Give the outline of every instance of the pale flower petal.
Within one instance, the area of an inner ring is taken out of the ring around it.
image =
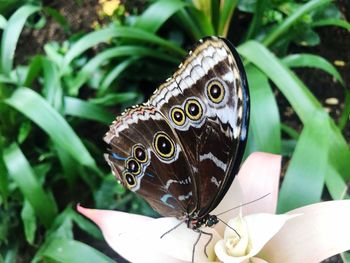
[[[192,258],[192,249],[199,235],[197,232],[187,228],[185,222],[161,239],[161,235],[171,229],[180,222],[174,218],[164,218],[154,219],[147,217],[115,211],[89,209],[78,206],[77,210],[96,223],[100,228],[108,244],[119,254],[129,261],[137,263],[139,262],[146,263],[150,262],[157,263],[167,262],[172,263],[191,262]],[[212,228],[202,228],[203,231],[213,234],[213,238],[207,248],[209,259],[204,255],[204,248],[209,239],[208,235],[202,235],[196,247],[195,262],[210,262],[215,259],[214,248],[215,243],[220,239],[219,234]]]
[[[249,235],[248,226],[246,222],[242,217],[241,215],[240,215],[233,219],[231,219],[227,224],[232,228],[226,227],[224,234],[225,246],[227,254],[230,256],[238,257],[247,255],[248,252],[249,254]]]
[[[237,178],[242,188],[244,198],[243,203],[249,202],[267,194],[269,195],[258,201],[243,207],[243,215],[259,213],[268,213],[275,214],[277,205],[281,165],[281,156],[267,153],[256,152],[251,154],[243,164],[238,174]]]
[[[225,247],[225,241],[223,240],[219,241],[215,246],[215,251],[217,256],[219,260],[225,263],[233,263],[244,262],[258,254],[264,246],[282,227],[288,220],[296,216],[297,215],[284,215],[262,214],[254,214],[243,217],[243,219],[246,223],[249,234],[249,243],[247,252],[245,256],[237,256],[239,257],[230,256],[227,252],[227,247]],[[231,225],[234,229],[238,226]],[[231,229],[224,231],[232,231]],[[233,224],[233,221],[229,222]]]
[[[242,207],[243,211],[243,215],[258,213],[269,213],[274,214],[276,210],[281,166],[281,156],[267,153],[255,152],[248,157],[243,164],[237,176],[223,199],[218,206],[210,214],[217,215],[222,212],[241,205],[244,203],[255,200],[269,193],[269,195],[257,201]],[[239,209],[234,209],[217,217],[227,223],[231,218],[235,218],[239,214]],[[220,233],[224,231],[225,227],[221,222],[214,227]]]
[[[294,218],[288,221],[281,230],[268,243],[264,248],[260,256],[269,262],[282,262],[286,263],[303,262],[319,262],[334,255],[350,249],[350,200],[345,200],[341,201],[332,201],[319,203],[307,206],[288,212],[289,215],[302,213],[303,215]]]

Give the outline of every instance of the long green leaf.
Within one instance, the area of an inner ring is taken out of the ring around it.
[[[47,102],[54,108],[58,111],[61,112],[61,110],[63,106],[63,90],[62,90],[60,78],[58,69],[56,64],[48,59],[44,58],[42,60],[43,71],[44,73],[44,79],[43,92],[45,96]]]
[[[13,85],[17,84],[17,81],[14,80],[9,77],[7,77],[2,74],[0,74],[0,83],[13,84]]]
[[[111,123],[114,119],[114,115],[110,112],[106,111],[105,109],[100,106],[77,98],[71,97],[65,97],[64,101],[65,107],[65,114],[89,120],[92,120],[107,124]]]
[[[60,146],[58,145],[54,145],[56,152],[61,164],[63,170],[63,174],[66,179],[67,183],[68,186],[70,191],[73,191],[77,177],[77,176],[81,175],[79,172],[79,166],[76,165],[76,162],[67,151]]]
[[[297,67],[308,67],[317,68],[321,69],[330,74],[336,79],[344,86],[344,82],[341,76],[337,70],[332,64],[322,57],[317,55],[309,54],[294,54],[286,57],[282,59],[282,62],[287,66],[292,68]]]
[[[100,65],[113,58],[128,56],[134,56],[143,57],[143,56],[155,58],[167,61],[176,64],[179,62],[179,59],[159,51],[149,48],[134,46],[119,46],[121,47],[110,48],[104,51],[97,55],[88,62],[81,70],[78,75],[71,88],[75,94],[78,93],[79,88],[90,78],[93,73]]]
[[[268,8],[268,0],[258,0],[260,1],[256,1],[255,8],[252,21],[251,22],[247,31],[247,33],[245,39],[248,40],[254,38],[259,31],[259,30],[261,27],[263,21],[265,9]]]
[[[324,19],[316,21],[312,23],[312,26],[316,27],[327,26],[336,26],[341,27],[349,31],[350,31],[350,23],[344,20],[337,18],[332,18],[328,19]]]
[[[344,129],[350,113],[350,93],[348,89],[344,86],[344,82],[341,76],[337,70],[333,65],[323,58],[319,56],[315,55],[307,54],[294,54],[284,58],[282,62],[289,67],[310,67],[317,68],[321,69],[330,74],[342,84],[344,88],[345,96],[345,100],[344,104],[345,106],[341,115],[339,119],[339,127],[341,130]]]
[[[178,0],[166,1],[168,0],[160,0],[162,1],[157,1],[147,8],[137,20],[134,26],[145,30],[149,32],[155,33],[170,17],[181,9],[188,5],[188,3]]]
[[[304,123],[313,118],[313,112],[317,109],[322,109],[321,105],[313,95],[302,82],[298,79],[296,75],[285,66],[283,64],[280,60],[265,47],[256,41],[249,41],[239,46],[238,50],[240,54],[254,64],[272,80],[278,87],[291,104],[293,108]]]
[[[23,223],[25,235],[26,239],[29,244],[33,245],[35,236],[35,234],[37,227],[35,215],[35,212],[31,205],[29,201],[25,199],[24,202],[24,204],[21,213],[21,218]]]
[[[336,126],[334,122],[331,122],[330,126],[332,132],[329,140],[330,146],[330,161],[336,170],[346,181],[350,180],[349,166],[350,160],[350,151],[349,146],[342,134],[339,128]]]
[[[186,54],[184,50],[173,43],[169,41],[163,39],[153,34],[141,29],[137,28],[117,26],[114,26],[87,34],[76,42],[69,50],[65,56],[61,66],[62,70],[69,65],[72,60],[80,55],[87,50],[100,43],[107,42],[111,40],[112,38],[117,37],[125,38],[147,42],[159,45],[165,48],[174,52],[178,55],[182,56]]]
[[[23,154],[21,150],[16,143],[14,143],[4,150],[3,157],[9,174],[18,186],[25,197],[29,201],[35,212],[38,217],[45,226],[48,227],[50,226],[57,212],[57,207],[54,201],[50,196],[45,193],[25,156]]]
[[[110,86],[121,74],[123,72],[130,66],[138,60],[138,58],[137,57],[134,57],[124,60],[120,63],[106,75],[101,84],[98,90],[97,94],[100,95],[105,94],[108,89]]]
[[[342,130],[346,127],[347,122],[349,121],[350,111],[350,93],[348,89],[345,89],[345,95],[344,106],[342,114],[339,118],[338,125],[339,129]]]
[[[193,20],[195,24],[199,27],[201,34],[201,38],[203,38],[205,36],[215,35],[218,33],[216,33],[212,23],[211,22],[210,17],[205,15],[206,14],[198,10],[191,6],[188,9],[188,13],[189,15]]]
[[[255,151],[262,151],[274,153],[280,153],[281,149],[281,131],[279,113],[275,98],[266,76],[253,65],[249,65],[246,69],[247,71],[248,81],[250,86],[251,104],[251,116],[250,122],[256,148]]]
[[[283,213],[295,208],[314,203],[320,201],[321,195],[323,190],[324,182],[328,166],[328,159],[330,132],[327,113],[321,113],[315,112],[313,120],[304,127],[289,166],[279,194],[278,211],[279,213]]]
[[[127,102],[134,100],[140,96],[140,94],[136,92],[121,92],[117,93],[109,93],[106,95],[102,97],[91,99],[90,98],[89,102],[100,105],[107,106],[115,106],[115,105]]]
[[[74,263],[88,262],[109,263],[114,263],[114,261],[100,252],[89,246],[77,241],[61,238],[57,238],[51,240],[51,241],[43,252],[43,257],[49,259],[56,261],[54,262],[58,262],[67,263],[65,262]]]
[[[35,78],[37,78],[41,71],[42,67],[42,56],[38,55],[31,58],[31,59],[27,73],[27,74],[23,83],[23,86],[30,87],[31,87]]]
[[[221,4],[220,11],[219,26],[217,31],[218,33],[218,35],[226,37],[228,32],[229,27],[233,13],[238,3],[238,0],[223,0]]]
[[[3,15],[0,15],[0,29],[4,29],[6,27],[7,21]]]
[[[267,46],[271,45],[274,42],[285,33],[287,32],[289,28],[299,21],[299,20],[302,16],[323,6],[332,2],[332,0],[311,0],[300,7],[286,19],[269,33],[265,38],[262,43]]]
[[[29,16],[36,12],[40,10],[40,8],[36,6],[29,5],[25,5],[18,9],[10,18],[7,23],[2,35],[1,46],[1,72],[8,75],[12,69],[15,51],[20,34],[26,21]]]
[[[198,26],[195,22],[193,17],[191,16],[187,10],[180,10],[176,15],[178,22],[179,25],[182,26],[183,30],[186,32],[196,40],[201,38],[205,36],[205,35]]]
[[[4,141],[2,140],[0,140],[0,193],[3,200],[4,206],[6,209],[7,205],[7,199],[9,195],[9,180],[7,170],[3,159],[3,155],[4,145],[3,146]]]
[[[328,168],[325,180],[327,188],[331,196],[334,200],[339,200],[343,199],[348,198],[350,197],[347,193],[348,188],[347,184],[343,178],[341,176],[333,167],[334,166],[328,166]]]
[[[248,41],[240,46],[238,50],[241,54],[253,63],[271,79],[278,87],[290,103],[297,114],[305,125],[313,121],[315,110],[319,111],[320,114],[324,112],[322,106],[295,74],[283,65],[267,48],[255,41]],[[330,146],[333,153],[330,157],[330,160],[336,169],[345,179],[350,177],[348,170],[348,165],[350,162],[350,155],[349,148],[339,129],[336,126],[332,120],[330,125],[331,129]]]
[[[74,158],[82,164],[90,167],[95,168],[95,162],[79,138],[68,124],[58,112],[54,109],[39,95],[34,91],[30,89],[22,87],[17,89],[10,98],[6,99],[5,102],[19,111],[30,119],[45,131],[55,143],[67,150]]]

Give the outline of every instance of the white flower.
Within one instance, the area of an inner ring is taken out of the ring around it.
[[[277,203],[280,168],[280,156],[262,153],[254,153],[248,157],[242,166],[238,175],[231,187],[219,205],[211,214],[216,215],[239,233],[241,238],[237,239],[235,231],[220,222],[212,228],[202,228],[203,231],[213,234],[213,238],[208,247],[209,259],[205,256],[204,249],[209,237],[203,234],[196,247],[195,262],[211,262],[218,260],[225,262],[252,262],[256,263],[273,262],[293,263],[298,262],[319,262],[333,255],[350,249],[350,200],[323,202],[299,208],[282,215],[275,215]],[[89,209],[78,206],[78,211],[94,221],[101,229],[106,240],[111,247],[122,256],[133,263],[161,263],[165,262],[170,263],[191,262],[193,245],[198,238],[198,234],[183,224],[160,240],[160,236],[179,223],[176,218],[161,218],[157,219],[121,212]],[[238,211],[234,210],[221,214],[223,212],[244,203],[257,199],[267,193],[271,193],[264,198],[251,204],[242,207],[242,216],[238,216]]]

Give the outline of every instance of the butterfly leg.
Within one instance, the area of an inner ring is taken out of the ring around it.
[[[194,258],[196,245],[197,245],[199,241],[202,234],[202,231],[198,230],[194,230],[194,231],[199,233],[198,237],[196,241],[193,245],[192,256],[192,263],[194,263]]]
[[[174,227],[167,231],[163,234],[162,234],[160,238],[164,238],[163,237],[171,232],[177,228],[183,223],[186,221],[184,220],[181,221],[176,225]]]
[[[207,257],[208,257],[207,250],[207,246],[209,245],[213,238],[213,234],[212,233],[208,233],[203,231],[200,231],[201,233],[206,235],[210,236],[210,237],[204,248],[204,252]]]

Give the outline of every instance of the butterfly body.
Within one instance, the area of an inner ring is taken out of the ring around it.
[[[249,96],[245,73],[238,54],[228,41],[217,37],[209,37],[200,41],[189,54],[172,77],[159,87],[146,103],[127,110],[113,122],[104,138],[111,148],[105,157],[113,173],[124,186],[140,195],[157,211],[164,216],[174,216],[186,222],[188,227],[195,230],[203,225],[211,226],[219,222],[215,215],[208,215],[219,203],[232,183],[242,158],[247,136],[249,117]]]

